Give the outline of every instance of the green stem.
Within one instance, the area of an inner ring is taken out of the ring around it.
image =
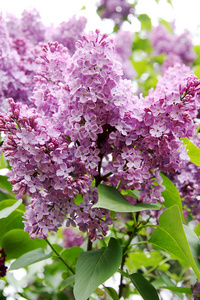
[[[74,275],[75,273],[73,270],[68,264],[61,256],[52,245],[48,240],[47,237],[45,240],[52,250],[56,255],[65,265]]]
[[[123,250],[123,255],[121,264],[120,268],[123,272],[123,268],[125,263],[126,256],[126,252],[131,243],[132,240],[136,234],[138,230],[135,222],[135,226],[134,229],[125,246]],[[122,295],[123,289],[123,275],[121,274],[119,289],[119,299]]]

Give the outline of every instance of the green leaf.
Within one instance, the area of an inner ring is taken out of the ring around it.
[[[132,59],[134,58],[131,58],[131,61],[134,68],[138,74],[137,77],[139,78],[142,74],[146,72],[147,66],[147,61],[148,60],[144,59],[140,61],[136,61]]]
[[[192,255],[191,251],[184,229],[182,224],[181,215],[178,205],[175,205],[170,207],[162,213],[159,219],[159,225],[154,231],[149,239],[149,243],[153,244],[173,254],[174,255],[185,264],[192,267],[198,279],[200,279],[200,272],[196,263]],[[192,246],[193,248],[196,242],[193,235],[192,240]],[[196,252],[195,248],[193,251]]]
[[[135,251],[130,253],[126,259],[126,263],[130,271],[131,272],[135,272],[136,270],[141,268],[141,266],[148,267],[154,266],[158,266],[161,262],[163,258],[163,256],[157,251],[152,251],[147,255],[143,252],[137,252]]]
[[[13,205],[8,207],[1,210],[0,211],[0,219],[5,218],[7,218],[15,209],[19,207],[19,206],[22,202],[22,200],[17,200],[19,201],[16,201]]]
[[[146,52],[151,53],[153,49],[151,45],[150,40],[145,38],[141,38],[137,33],[134,38],[132,49],[132,51],[141,50]]]
[[[195,66],[194,67],[194,73],[199,79],[200,77],[200,65],[199,64]]]
[[[70,266],[75,262],[76,262],[77,258],[79,257],[80,253],[84,252],[84,251],[81,247],[76,246],[62,250],[60,254],[64,260],[66,260]]]
[[[195,233],[198,237],[200,234],[200,222],[198,222],[198,223],[194,230]]]
[[[2,153],[1,152],[0,159],[0,169],[5,169],[9,167],[8,162],[5,158],[4,154]]]
[[[137,212],[147,210],[159,210],[161,206],[160,204],[148,204],[140,203],[133,205],[130,204],[126,199],[118,190],[113,187],[100,184],[98,187],[98,192],[99,196],[98,203],[93,206],[94,207],[99,207],[107,209],[112,211],[119,212]]]
[[[170,23],[164,19],[159,19],[159,23],[163,25],[168,29],[169,33],[173,34],[173,31]]]
[[[186,145],[186,149],[189,151],[187,153],[190,158],[190,161],[194,163],[195,165],[200,166],[200,148],[199,148],[195,145],[187,138],[181,138],[181,141],[182,139],[184,145]]]
[[[0,201],[11,199],[16,201],[15,197],[12,197],[10,194],[2,192],[1,190],[0,193]]]
[[[0,188],[4,190],[9,191],[10,194],[14,196],[15,196],[13,192],[12,191],[12,186],[8,180],[8,178],[9,177],[0,175]]]
[[[145,300],[159,300],[159,298],[156,290],[152,284],[145,278],[144,278],[142,274],[138,273],[134,273],[129,276],[132,282],[137,290],[143,298]]]
[[[194,48],[194,50],[196,54],[196,58],[193,64],[196,65],[200,65],[200,45],[195,45]]]
[[[150,17],[146,14],[140,14],[138,18],[138,19],[141,23],[141,30],[146,30],[150,31],[152,27],[151,21]]]
[[[168,286],[169,287],[161,286],[160,287],[160,288],[165,289],[178,293],[192,294],[192,292],[190,288],[184,287]]]
[[[51,252],[47,254],[45,254],[43,249],[39,248],[24,254],[14,261],[11,265],[9,269],[9,271],[11,270],[15,270],[21,268],[22,268],[40,261],[50,258],[53,254],[53,252]]]
[[[111,287],[108,287],[104,286],[105,291],[106,291],[113,300],[119,300],[119,297],[116,291],[116,290]]]
[[[6,260],[15,259],[13,258],[18,258],[22,255],[28,252],[38,248],[46,248],[46,242],[37,238],[36,239],[32,239],[30,238],[28,233],[21,229],[13,229],[3,236],[2,243],[2,248],[4,248],[6,255]]]
[[[165,275],[160,274],[160,280],[161,278],[163,282],[161,285],[159,283],[158,289],[159,287],[160,289],[160,286],[163,285],[163,283],[166,285],[168,288],[168,286],[170,287],[174,286],[172,287],[175,287],[175,284],[172,280],[172,279]],[[183,295],[181,293],[174,291],[174,292],[178,297],[179,299],[183,300]],[[158,273],[159,275],[159,272]]]
[[[60,291],[64,290],[67,286],[72,285],[74,284],[75,280],[75,275],[73,275],[69,277],[62,282],[60,289]]]
[[[20,204],[18,208],[13,211],[7,218],[0,219],[0,246],[2,241],[3,236],[11,230],[16,229],[22,229],[24,228],[23,219],[24,221],[23,216],[25,209],[24,205],[22,204]],[[0,202],[0,210],[2,210],[11,206],[15,204],[16,202],[16,200],[12,200],[8,199],[10,200],[4,200]]]
[[[104,247],[100,249],[81,253],[79,257],[77,262],[75,280],[74,294],[76,300],[85,300],[95,291],[98,286],[104,282],[114,274],[117,270],[121,262],[122,258],[122,251],[121,247],[119,243],[115,238],[111,238],[109,242],[108,247]]]
[[[173,184],[171,180],[164,175],[160,173],[161,177],[162,177],[163,181],[162,185],[165,186],[166,189],[162,192],[162,195],[165,200],[165,202],[163,203],[167,208],[172,206],[173,205],[177,204],[179,208],[181,213],[182,221],[184,221],[184,219],[182,211],[182,203],[180,195],[178,190],[174,184]]]
[[[199,239],[198,237],[192,229],[187,226],[183,224],[183,228],[188,242],[190,247],[191,252],[196,265],[200,272],[200,262],[198,258],[200,255],[200,250]]]

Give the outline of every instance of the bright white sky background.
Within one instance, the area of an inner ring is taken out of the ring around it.
[[[4,14],[7,12],[12,13],[20,17],[20,16],[24,9],[36,8],[40,13],[42,20],[45,25],[48,25],[52,23],[57,24],[63,21],[66,21],[75,14],[78,16],[83,15],[88,19],[88,23],[86,29],[91,30],[98,28],[103,32],[112,33],[112,23],[109,21],[102,22],[95,12],[95,3],[99,0],[21,0],[0,0],[0,11]],[[160,0],[158,5],[155,0],[139,0],[139,4],[137,10],[138,13],[147,13],[151,18],[152,16],[153,25],[157,25],[157,18],[160,17],[169,21],[175,19],[176,21],[176,32],[181,33],[185,28],[192,32],[195,38],[195,42],[200,44],[200,10],[199,8],[200,0],[172,0],[173,4],[173,10],[170,4],[167,3],[167,0]],[[132,24],[131,28],[123,28],[133,32],[138,29],[137,22]],[[81,10],[81,9],[84,5],[87,9]]]

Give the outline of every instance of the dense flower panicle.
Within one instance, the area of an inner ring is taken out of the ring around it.
[[[56,126],[58,127],[58,121],[61,125],[64,119],[55,117],[55,115],[60,109],[60,105],[63,110],[64,99],[68,98],[68,89],[66,85],[67,79],[67,74],[65,70],[68,66],[70,57],[66,48],[62,45],[57,42],[49,42],[48,44],[43,46],[42,51],[39,56],[36,60],[38,67],[37,74],[34,79],[35,79],[35,86],[31,100],[37,108],[38,111],[45,116],[51,119],[52,123],[56,122]]]
[[[28,11],[24,10],[20,19],[12,15],[11,14],[7,15],[7,26],[9,33],[9,35],[13,38],[23,37],[30,41],[32,44],[36,45],[40,42],[44,42],[45,40],[45,33],[46,29],[44,25],[41,20],[41,18],[39,12],[35,9],[33,9]]]
[[[80,230],[87,233],[91,241],[105,236],[112,221],[108,210],[92,207],[98,200],[97,186],[106,178],[106,183],[114,184],[120,180],[122,189],[138,189],[140,196],[138,201],[145,203],[163,202],[162,193],[163,189],[162,182],[159,172],[167,170],[173,173],[177,171],[180,166],[189,160],[180,137],[191,137],[196,127],[193,121],[197,114],[199,107],[199,81],[196,76],[192,75],[190,70],[181,64],[167,70],[155,89],[146,98],[134,96],[131,81],[122,78],[122,65],[117,60],[114,41],[98,31],[84,34],[76,44],[77,48],[74,55],[70,57],[66,48],[57,42],[44,45],[41,55],[37,62],[39,66],[33,98],[35,109],[10,101],[11,109],[7,115],[1,114],[0,119],[0,127],[6,134],[3,150],[12,167],[10,178],[15,193],[28,193],[33,199],[25,214],[25,230],[33,237],[46,238],[49,231],[56,231],[66,218],[66,225],[78,226]],[[76,201],[78,195],[82,198],[79,205]],[[90,186],[94,180],[95,187]]]
[[[136,77],[136,73],[131,63],[130,59],[132,52],[132,46],[133,38],[131,32],[129,31],[118,30],[115,39],[116,46],[115,47],[117,53],[119,57],[119,60],[122,64],[123,73],[123,78],[130,79],[132,79]]]
[[[76,246],[81,246],[83,243],[85,239],[84,239],[83,235],[79,233],[75,230],[71,228],[67,227],[62,232],[64,240],[64,247],[66,248],[70,248]]]
[[[5,261],[6,255],[4,251],[5,250],[1,248],[0,251],[0,278],[5,276],[7,271],[7,267],[5,265]]]
[[[48,27],[47,30],[46,36],[48,36],[48,40],[52,41],[56,41],[65,46],[68,50],[71,55],[74,54],[75,50],[76,50],[75,45],[76,41],[80,39],[83,32],[85,28],[87,21],[87,19],[83,16],[78,19],[74,16],[67,21],[68,22],[63,22],[61,23],[55,28],[50,27],[48,31]]]
[[[32,95],[35,83],[34,78],[37,72],[38,65],[36,60],[40,55],[43,43],[47,38],[51,41],[58,40],[68,47],[71,55],[75,50],[75,43],[80,37],[81,33],[84,29],[86,22],[86,18],[80,17],[77,21],[74,16],[67,22],[62,23],[56,28],[53,29],[50,36],[48,28],[42,24],[39,13],[34,9],[30,11],[24,11],[21,18],[17,18],[12,15],[8,15],[6,22],[1,15],[0,18],[0,30],[1,43],[0,70],[1,77],[0,84],[0,91],[1,111],[4,112],[8,111],[9,107],[7,99],[11,97],[17,102],[19,101],[31,106],[33,106],[34,101],[30,102],[30,98]],[[64,63],[65,56],[62,61],[63,65],[57,65],[57,72],[55,72],[56,68],[51,59],[51,67],[50,63],[46,62],[51,70],[51,80],[54,81],[54,79],[60,71],[59,72],[59,67],[64,68],[65,64]],[[66,53],[67,49],[63,47],[65,52]],[[54,57],[54,64],[56,59]],[[50,79],[46,77],[48,81]]]
[[[154,52],[156,55],[165,53],[168,54],[172,53],[178,56],[182,61],[183,62],[188,63],[193,62],[196,56],[195,53],[193,49],[192,40],[190,34],[186,29],[185,32],[180,35],[176,35],[175,33],[170,33],[164,25],[161,24],[156,27],[153,30],[151,34],[151,39],[152,45],[154,49]]]
[[[191,288],[193,295],[193,300],[199,300],[200,298],[200,282],[198,281],[197,280],[196,284],[191,286]]]
[[[31,96],[34,85],[34,80],[33,78],[36,73],[36,67],[35,60],[39,52],[40,46],[34,46],[31,42],[26,39],[22,37],[14,38],[13,39],[9,36],[5,21],[1,16],[0,21],[2,28],[0,32],[1,38],[2,48],[0,59],[0,72],[1,76],[0,83],[0,91],[1,111],[4,112],[8,111],[9,107],[7,99],[11,97],[17,102],[19,101],[30,105],[29,97]]]
[[[133,14],[134,12],[134,10],[132,6],[125,0],[101,0],[100,4],[98,8],[101,18],[103,18],[112,19],[115,23],[116,25],[121,26],[124,20],[125,19],[126,19],[129,14]]]
[[[182,61],[180,57],[175,54],[170,52],[164,59],[164,61],[161,67],[161,71],[163,75],[164,74],[166,70],[170,67],[174,67],[177,64],[182,64]]]

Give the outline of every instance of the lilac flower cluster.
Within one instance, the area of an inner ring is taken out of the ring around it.
[[[23,37],[29,41],[33,44],[36,45],[40,42],[44,42],[45,40],[45,33],[46,29],[44,24],[42,23],[41,18],[39,12],[35,9],[29,10],[31,11],[24,10],[20,19],[10,14],[7,16],[7,20],[6,21],[9,34],[12,39],[18,38],[19,37]]]
[[[20,55],[16,51],[15,47],[13,47],[11,38],[10,38],[7,30],[6,25],[1,15],[0,18],[0,42],[1,46],[0,61],[0,72],[1,76],[0,83],[0,95],[1,111],[8,111],[8,105],[7,98],[12,97],[16,101],[20,101],[24,102],[28,101],[29,92],[31,87],[33,87],[33,83],[29,88],[28,85],[30,82],[27,79],[26,73],[24,69],[25,64],[21,61]]]
[[[71,18],[66,22],[62,22],[57,28],[51,27],[47,29],[47,36],[49,41],[56,41],[64,45],[68,50],[71,55],[74,54],[75,50],[75,45],[76,41],[80,39],[81,35],[85,28],[87,21],[87,19],[83,16],[78,19],[74,16]]]
[[[4,251],[5,250],[1,248],[0,251],[0,256],[1,254],[0,259],[0,278],[5,276],[7,271],[7,267],[5,265],[5,261],[6,255]]]
[[[68,22],[63,22],[56,28],[48,28],[43,25],[39,13],[35,10],[30,11],[24,11],[21,18],[19,19],[12,15],[8,15],[6,22],[1,15],[0,18],[0,44],[1,48],[0,59],[0,72],[1,76],[0,85],[0,95],[1,111],[5,112],[8,111],[9,106],[7,101],[10,96],[17,102],[19,101],[28,104],[29,106],[33,105],[30,101],[34,87],[34,77],[36,74],[38,66],[35,59],[40,56],[42,44],[48,40],[53,41],[56,39],[66,47],[67,47],[71,55],[75,50],[75,43],[80,37],[82,31],[83,31],[86,24],[86,19],[82,17],[76,20],[75,17],[71,18]]]
[[[82,235],[75,230],[71,228],[66,228],[61,232],[63,233],[64,241],[64,247],[66,248],[70,248],[76,246],[81,246],[83,243],[85,239],[84,239],[83,235]]]
[[[192,285],[191,288],[193,295],[193,300],[199,300],[200,298],[200,283],[198,280],[195,285],[196,286]]]
[[[98,8],[99,13],[102,19],[103,18],[112,19],[115,23],[117,26],[121,26],[123,22],[127,17],[129,14],[133,14],[134,12],[134,10],[130,3],[129,3],[125,0],[101,0],[100,4]]]
[[[118,30],[115,38],[115,42],[116,44],[115,48],[117,53],[119,57],[119,61],[121,62],[123,71],[123,78],[130,79],[132,79],[136,77],[136,73],[131,63],[130,59],[132,52],[132,45],[133,39],[132,35],[130,31]]]
[[[76,43],[77,49],[71,58],[63,44],[49,43],[43,47],[43,52],[37,62],[39,66],[32,100],[36,108],[31,108],[9,99],[11,108],[9,114],[0,114],[0,128],[7,135],[3,144],[3,150],[12,167],[12,173],[10,177],[14,192],[18,194],[28,193],[32,199],[25,214],[25,230],[33,237],[46,238],[49,231],[56,231],[66,218],[66,225],[79,226],[80,231],[87,232],[89,239],[93,241],[106,235],[109,226],[112,222],[109,211],[92,207],[98,200],[97,187],[101,182],[113,184],[117,181],[121,181],[121,188],[128,189],[137,189],[140,194],[139,201],[145,203],[163,202],[161,194],[164,188],[159,172],[167,170],[173,173],[188,160],[185,148],[180,140],[181,137],[190,137],[194,134],[196,127],[193,120],[196,116],[199,108],[199,81],[196,76],[192,75],[190,69],[182,65],[178,65],[168,70],[158,84],[156,89],[145,98],[134,96],[131,81],[122,78],[122,67],[117,58],[114,41],[96,31],[86,34]],[[76,201],[78,194],[81,199],[80,203]]]
[[[189,32],[186,29],[182,34],[178,35],[174,33],[171,34],[164,25],[160,24],[160,25],[154,28],[151,33],[151,39],[152,45],[154,49],[154,54],[156,55],[165,53],[166,54],[173,54],[173,58],[174,60],[177,56],[176,63],[179,58],[181,62],[188,63],[193,62],[195,58],[195,53],[193,49],[192,40]]]

